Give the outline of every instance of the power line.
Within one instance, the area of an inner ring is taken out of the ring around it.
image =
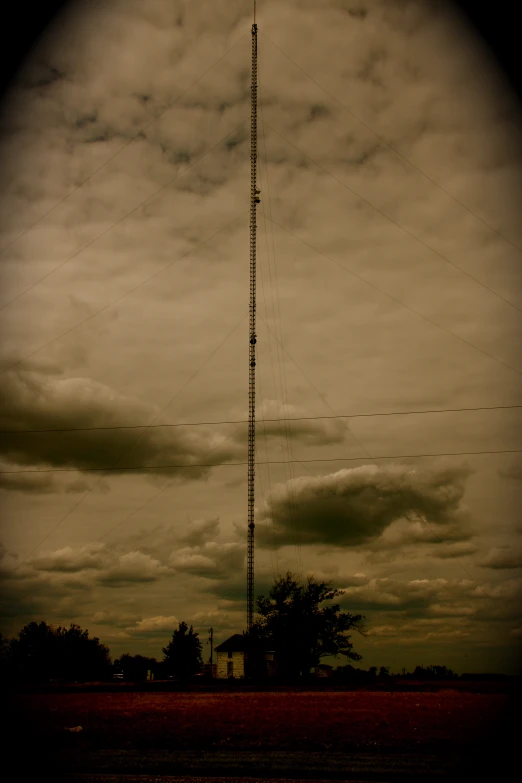
[[[99,239],[106,235],[130,216],[136,212],[148,202],[182,176],[190,169],[202,160],[231,135],[235,133],[241,126],[245,124],[246,120],[244,120],[217,142],[214,146],[209,149],[201,156],[189,164],[180,172],[146,198],[103,231],[45,275],[1,307],[0,310],[5,308],[12,303],[20,298],[56,272],[91,246]]]
[[[342,269],[358,279],[365,283],[393,301],[409,310],[416,315],[431,324],[439,328],[448,334],[493,360],[518,374],[522,374],[522,370],[516,368],[499,358],[472,343],[463,337],[459,335],[415,309],[405,303],[383,289],[368,280],[364,277],[315,247],[284,226],[279,223],[273,218],[269,218],[272,222],[307,246],[315,252],[323,256]]]
[[[314,390],[332,412],[337,416],[336,412],[328,402],[325,396],[319,391],[315,385],[304,371],[281,343],[281,346]],[[369,460],[373,462],[378,467],[376,461],[368,451],[363,444],[354,434],[348,424],[339,418],[341,424],[344,426],[348,433]],[[434,532],[440,543],[443,542],[425,517],[417,511],[416,516],[421,523],[426,524],[428,528]],[[380,468],[381,472],[386,476],[390,485],[401,494],[404,494],[402,490],[389,475],[384,468]],[[457,559],[458,564],[467,575],[471,576],[465,566]],[[410,521],[411,512],[407,512],[403,515]],[[267,330],[269,326],[265,323]]]
[[[402,553],[405,557],[413,562],[419,569],[421,573],[426,574],[433,579],[429,572],[423,567],[403,549]],[[314,474],[309,469],[306,464],[303,464],[303,462],[299,461],[303,468],[313,477]],[[471,576],[465,567],[458,561],[457,561],[468,575]],[[440,543],[442,543],[441,539],[437,536]],[[445,584],[441,586],[446,590]],[[275,550],[277,557],[277,547]],[[272,523],[273,525],[273,518]]]
[[[99,538],[102,540],[113,533],[132,517],[174,484],[175,480],[170,481],[156,493],[141,505]],[[59,527],[66,517],[59,521],[38,543],[18,566],[14,569],[15,571],[27,562],[27,561],[53,533]],[[208,453],[207,457],[224,446],[225,443],[233,437],[235,433],[224,439]],[[78,504],[76,504],[67,515],[68,516]],[[88,492],[90,492],[98,482],[96,482]],[[83,499],[83,495],[79,502]]]
[[[154,500],[165,491],[175,484],[175,479],[170,481],[151,497],[146,500],[143,504],[129,514],[108,531],[100,537],[102,540],[113,533],[137,513]],[[219,451],[227,442],[233,438],[238,431],[239,428],[224,439],[207,454],[207,458],[216,451]],[[37,548],[41,545],[39,544]]]
[[[367,459],[373,460],[399,459],[434,458],[438,457],[507,454],[522,453],[522,449],[503,449],[499,450],[488,450],[457,452],[447,452],[412,454],[402,454],[373,456],[341,457],[294,460],[274,460],[258,461],[258,465],[284,464],[288,462],[297,463],[327,463],[349,461],[363,461]],[[49,468],[0,471],[0,475],[28,473],[85,472],[96,472],[100,471],[117,472],[177,469],[186,469],[210,467],[231,467],[248,465],[246,461],[239,462],[176,464],[154,465],[145,465],[118,467],[99,467]]]
[[[103,475],[98,479],[93,484],[52,528],[30,553],[27,557],[31,557],[44,542],[61,526],[108,473],[114,471],[119,472],[118,462],[135,447],[141,438],[150,431],[148,425],[131,444],[129,448],[125,447],[123,451],[119,455],[113,465],[103,470]],[[220,342],[217,346],[186,382],[182,385],[157,414],[152,419],[151,424],[155,421],[194,379],[236,330],[245,318],[245,313],[234,327]],[[95,471],[99,469],[86,468],[90,471]],[[227,439],[218,445],[222,445]],[[214,448],[209,454],[216,450]]]
[[[270,125],[266,123],[269,128],[297,151],[312,162],[322,171],[332,178],[339,184],[359,199],[402,231],[414,239],[426,248],[444,261],[458,270],[477,284],[497,297],[517,311],[522,313],[522,309],[482,282],[456,264],[411,231],[403,226],[397,221],[391,217],[337,177],[316,161],[299,147],[280,133]]]
[[[247,214],[244,212],[226,225],[179,257],[145,279],[124,294],[88,316],[84,319],[60,334],[13,364],[0,371],[0,375],[4,374],[33,356],[93,318],[121,301],[128,296],[133,293],[143,285],[173,266],[181,260],[197,250],[205,244],[213,239]]]
[[[485,406],[419,410],[345,414],[314,416],[266,418],[261,421],[265,423],[274,423],[298,421],[310,421],[340,419],[385,417],[462,412],[471,412],[518,409],[522,407],[522,403],[512,405]],[[60,433],[99,431],[106,431],[149,428],[169,428],[241,424],[248,423],[248,418],[239,420],[220,420],[196,422],[169,423],[146,425],[125,425],[90,427],[21,430],[0,430],[0,435],[15,434]]]
[[[125,149],[156,122],[171,108],[194,87],[228,55],[245,37],[245,32],[222,56],[188,87],[174,100],[163,109],[156,117],[140,128],[135,135],[130,138],[127,142],[97,168],[84,180],[65,196],[56,203],[34,223],[23,231],[13,240],[10,243],[0,250],[0,255],[15,244],[18,240],[29,232],[35,227],[88,182],[101,170],[112,161]],[[0,310],[5,308],[18,297],[15,298],[0,308]]]
[[[428,175],[417,165],[387,141],[371,127],[343,104],[331,93],[313,77],[309,74],[264,33],[261,34],[289,60],[294,66],[300,70],[344,110],[348,114],[374,135],[379,141],[418,172],[428,181],[439,189],[461,207],[512,246],[517,251],[522,252],[522,248],[504,235],[462,202],[456,197]]]
[[[496,296],[501,299],[515,309],[520,310],[517,306],[510,302],[509,301],[487,286],[486,286],[483,284],[472,275],[469,274],[462,269],[456,264],[451,261],[445,257],[433,248],[432,248],[428,245],[422,240],[411,232],[404,228],[399,224],[395,221],[393,220],[381,210],[378,209],[373,206],[373,204],[372,204],[365,199],[360,196],[356,193],[352,189],[348,187],[336,177],[335,177],[323,167],[318,164],[311,158],[309,158],[310,160],[322,170],[334,178],[338,182],[345,187],[352,193],[360,198],[372,208],[375,209],[383,216],[392,222],[399,228],[402,230],[403,230],[418,241],[422,243],[425,247],[431,250],[438,255],[449,264],[455,267],[456,268],[475,282],[488,290]],[[307,155],[295,145],[291,143],[293,142],[287,142],[289,143],[302,154],[303,154]],[[433,182],[430,178],[425,175],[424,174],[420,169],[416,169],[422,174],[434,184],[437,185],[437,183]],[[467,572],[467,571],[461,563],[459,563],[464,570],[466,570],[466,572],[469,576],[469,572]],[[306,75],[308,76],[304,70],[305,69],[301,69],[305,74]],[[382,138],[381,140],[385,145],[386,143]],[[351,431],[348,427],[348,431],[353,435],[351,432]],[[501,236],[497,230],[496,233],[500,236]],[[398,154],[402,157],[404,158],[404,156],[400,155],[400,153],[396,153]],[[416,168],[417,168],[414,164],[410,164],[413,166]],[[269,215],[269,219],[272,219],[271,216],[272,215]],[[448,193],[447,195],[451,197],[451,194]],[[371,458],[367,451],[368,458],[369,457]],[[316,82],[317,83],[320,88],[322,86],[320,85]],[[285,138],[280,134],[281,138]],[[361,446],[362,448],[362,444],[358,444]],[[370,132],[372,129],[369,128]],[[485,223],[485,221],[483,221],[481,222]],[[391,145],[387,145],[385,146],[389,146]],[[461,206],[465,206],[463,205],[461,204]],[[355,440],[358,442],[356,438]],[[279,47],[275,47],[278,48],[279,50]],[[284,52],[281,53],[285,54]],[[289,58],[287,59],[292,59],[290,58]],[[296,65],[295,62],[294,65]],[[297,66],[295,67],[300,67],[298,66]],[[313,78],[311,77],[310,77],[308,78]],[[332,98],[334,97],[332,96],[331,96]],[[336,102],[339,103],[339,101]],[[343,105],[341,104],[340,104],[341,106]],[[305,157],[310,157],[308,156],[307,156]],[[469,210],[470,212],[472,211],[470,210]],[[479,217],[477,216],[476,216],[474,217]]]

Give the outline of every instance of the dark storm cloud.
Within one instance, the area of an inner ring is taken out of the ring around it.
[[[75,479],[64,482],[58,480],[53,474],[47,473],[39,475],[36,473],[23,474],[14,472],[10,475],[13,468],[8,466],[1,465],[0,469],[7,471],[4,473],[0,473],[0,491],[17,492],[28,494],[46,494],[63,492],[70,493],[74,493],[85,492],[89,486],[88,482],[80,479]]]
[[[522,568],[522,547],[515,545],[494,548],[489,552],[485,559],[478,564],[485,568],[502,570],[509,569]]]
[[[60,601],[70,598],[71,594],[85,593],[90,587],[86,581],[79,578],[76,573],[67,572],[54,574],[36,570],[31,564],[20,561],[17,554],[0,545],[0,579],[1,583],[0,598],[0,615],[5,622],[14,617],[22,626],[25,621],[47,618],[50,607],[55,611]]]
[[[73,467],[79,470],[93,468],[172,464],[190,465],[205,462],[208,454],[217,446],[211,461],[228,461],[243,456],[240,447],[229,443],[221,449],[215,435],[186,428],[155,428],[147,430],[119,430],[107,429],[70,432],[40,432],[7,434],[3,435],[0,447],[3,458],[13,464],[30,466]],[[51,378],[35,372],[5,375],[1,391],[1,404],[0,427],[5,430],[29,430],[110,427],[146,424],[156,419],[159,412],[137,399],[124,396],[112,389],[87,378]],[[209,472],[206,468],[195,468],[176,473],[189,480],[199,478]],[[170,475],[175,475],[177,470],[165,470]]]
[[[471,541],[457,541],[456,543],[439,545],[437,548],[432,550],[428,554],[439,559],[451,559],[458,558],[475,554],[479,550]]]
[[[264,546],[274,545],[279,547],[294,543],[297,535],[301,544],[327,544],[339,547],[357,546],[375,540],[393,523],[411,515],[417,515],[431,523],[444,527],[458,525],[468,518],[462,503],[466,480],[470,473],[467,468],[457,467],[428,470],[419,470],[404,466],[388,466],[385,472],[374,466],[367,466],[342,470],[330,475],[318,477],[301,477],[280,487],[273,492],[263,516],[271,525],[272,530],[260,528],[259,536]],[[434,532],[427,540],[433,540]]]
[[[109,429],[113,427],[145,424],[155,421],[159,411],[135,398],[128,397],[88,378],[66,378],[35,372],[5,374],[0,391],[0,428],[13,431],[2,436],[0,452],[6,462],[29,469],[43,467],[90,469],[114,468],[114,474],[127,466],[183,465],[200,464],[208,461],[222,463],[244,459],[247,429],[241,429],[232,440],[222,442],[215,434],[196,428]],[[260,424],[260,431],[276,438],[286,436],[305,445],[320,446],[344,442],[346,428],[338,420],[298,421],[281,421],[281,417],[291,418],[301,415],[300,409],[271,400],[264,402],[260,409],[260,419],[275,419]],[[11,476],[4,474],[0,480],[4,489],[20,489],[25,486],[30,491],[50,492],[59,491],[77,492],[85,489],[81,479],[58,485],[52,475],[18,474]],[[189,470],[164,469],[167,474],[190,480],[200,478],[208,473],[208,469],[196,467]],[[156,475],[163,471],[159,468],[153,471],[144,471],[146,475]],[[63,430],[59,432],[34,432],[34,430]]]

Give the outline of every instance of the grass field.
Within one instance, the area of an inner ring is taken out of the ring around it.
[[[137,692],[27,694],[17,697],[17,711],[31,735],[49,747],[74,746],[79,748],[190,749],[315,750],[343,752],[383,747],[389,751],[442,752],[458,752],[491,741],[492,734],[502,724],[509,698],[507,694],[471,693],[443,690],[435,693],[339,692],[239,692],[204,693],[162,692],[153,693]],[[79,726],[84,730],[76,734],[67,733],[64,728]]]
[[[266,691],[236,687],[223,690],[206,689],[197,691],[131,689],[130,685],[103,691],[75,685],[72,691],[13,694],[11,716],[3,736],[5,743],[4,764],[16,764],[20,780],[38,780],[45,769],[56,783],[72,780],[77,773],[163,775],[214,775],[281,779],[302,778],[385,781],[389,782],[451,780],[502,777],[501,766],[508,770],[519,743],[513,729],[519,708],[507,692],[443,689],[433,692],[412,691],[326,690],[278,689]],[[71,733],[64,729],[79,726],[83,730]]]

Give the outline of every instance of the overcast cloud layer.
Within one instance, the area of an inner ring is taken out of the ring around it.
[[[267,0],[258,3],[260,104],[258,243],[257,511],[256,590],[261,594],[286,569],[331,580],[344,591],[343,608],[368,616],[369,636],[356,640],[365,665],[410,666],[425,662],[466,670],[515,671],[522,631],[520,608],[522,582],[520,416],[518,408],[458,412],[453,409],[521,405],[521,112],[482,47],[447,4],[399,0]],[[114,656],[126,651],[158,656],[177,622],[192,622],[204,639],[211,625],[218,641],[244,629],[245,610],[249,147],[251,3],[246,0],[114,0],[109,4],[80,0],[72,3],[28,59],[2,108],[0,136],[1,195],[0,448],[2,634],[14,634],[28,621],[79,622],[109,645]],[[366,414],[434,410],[454,412],[381,416]]]

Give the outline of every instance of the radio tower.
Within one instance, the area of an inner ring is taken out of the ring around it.
[[[257,171],[257,38],[256,11],[256,0],[254,0],[254,19],[252,27],[252,65],[251,88],[251,151],[250,155],[251,167],[250,211],[250,293],[249,316],[249,386],[248,453],[248,533],[247,556],[247,631],[250,631],[253,622],[254,606],[254,540],[255,522],[254,518],[255,488],[255,405],[256,327],[256,206],[260,202],[256,179]]]

